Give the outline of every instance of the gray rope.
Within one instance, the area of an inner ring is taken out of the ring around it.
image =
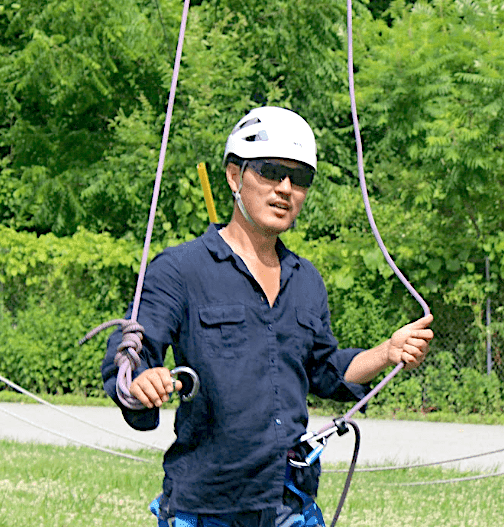
[[[103,431],[121,439],[124,439],[155,450],[163,451],[166,449],[153,445],[128,437],[122,435],[81,418],[69,412],[68,412],[57,406],[48,402],[25,389],[6,378],[0,375],[0,380],[17,391],[24,394],[38,402],[55,410],[56,411],[82,423],[99,430]]]
[[[84,441],[76,439],[56,431],[47,428],[32,421],[22,417],[0,406],[0,411],[1,411],[17,419],[37,428],[52,434],[63,438],[71,442],[78,444],[106,453],[141,462],[154,463],[154,461],[139,457],[115,451],[104,447],[100,447]]]
[[[375,472],[397,470],[402,470],[416,468],[420,468],[439,465],[449,463],[453,463],[485,456],[504,452],[504,448],[486,452],[467,456],[446,460],[434,462],[430,462],[411,465],[376,467],[361,468],[355,469],[355,472]],[[323,470],[324,473],[346,473],[348,469],[329,469],[327,470]]]
[[[504,476],[504,472],[499,472],[501,473],[485,474],[476,476],[472,476],[459,478],[455,478],[443,480],[426,481],[420,482],[404,483],[400,483],[392,484],[389,486],[420,486],[442,484],[447,484],[486,479],[494,477]]]

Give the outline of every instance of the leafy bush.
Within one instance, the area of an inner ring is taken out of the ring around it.
[[[1,371],[8,378],[28,389],[48,393],[62,393],[73,392],[95,395],[101,394],[100,364],[105,350],[106,331],[79,349],[78,342],[90,329],[107,320],[122,317],[133,292],[141,248],[135,243],[112,239],[108,234],[93,234],[81,229],[73,237],[60,239],[50,234],[38,237],[32,233],[18,233],[0,225],[0,324],[2,337],[0,344],[2,359]]]
[[[370,403],[370,415],[393,413],[403,411],[430,413],[435,412],[447,412],[466,415],[471,414],[485,414],[500,413],[504,408],[502,386],[495,372],[488,375],[471,368],[462,368],[459,372],[455,367],[453,354],[449,352],[440,352],[433,359],[436,365],[429,364],[419,372],[401,372],[384,387]]]
[[[103,395],[100,367],[105,348],[106,332],[99,335],[84,346],[79,347],[78,342],[92,327],[105,320],[113,318],[112,314],[96,310],[92,301],[64,296],[58,304],[46,301],[42,298],[30,299],[27,309],[19,312],[15,318],[3,308],[0,318],[2,330],[2,341],[0,345],[0,352],[2,356],[2,374],[9,379],[27,389],[39,393],[61,394],[72,393],[93,396]]]

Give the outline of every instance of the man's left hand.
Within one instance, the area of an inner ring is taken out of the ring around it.
[[[402,327],[393,334],[388,344],[388,358],[391,363],[396,364],[403,361],[405,365],[405,370],[417,368],[424,361],[429,349],[429,343],[433,337],[433,331],[427,327],[432,323],[433,316],[430,314]]]

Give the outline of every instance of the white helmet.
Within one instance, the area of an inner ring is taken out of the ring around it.
[[[279,158],[292,160],[304,163],[316,170],[317,166],[317,152],[314,134],[307,122],[295,112],[279,107],[263,107],[254,109],[239,121],[232,131],[227,140],[224,156],[224,165],[230,153],[243,159],[270,158]]]

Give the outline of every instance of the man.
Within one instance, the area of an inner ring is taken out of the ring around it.
[[[404,360],[407,368],[417,367],[424,359],[433,333],[428,327],[433,317],[425,317],[396,331],[391,339],[370,350],[351,349],[340,350],[331,332],[326,290],[320,275],[309,262],[291,253],[277,237],[292,226],[301,209],[316,171],[316,146],[312,129],[298,114],[282,108],[268,107],[255,109],[239,121],[228,138],[224,157],[227,180],[235,199],[234,213],[228,225],[211,225],[207,233],[193,241],[166,250],[150,263],[146,277],[138,319],[145,329],[141,365],[129,390],[146,408],[139,411],[123,409],[124,417],[133,428],[150,429],[158,425],[158,408],[169,399],[174,386],[168,369],[162,367],[166,350],[171,344],[177,365],[188,365],[199,374],[202,389],[192,402],[181,402],[175,424],[177,439],[164,458],[165,475],[160,507],[161,522],[174,515],[176,526],[269,527],[294,524],[292,518],[299,517],[300,507],[294,496],[284,489],[287,457],[307,428],[306,395],[310,392],[323,397],[346,401],[361,399],[369,389],[366,384],[385,368]],[[119,330],[111,336],[102,371],[106,390],[118,403],[115,393],[116,368],[112,361],[121,338]],[[317,464],[314,471],[298,474],[296,480],[307,494],[316,494],[318,479]],[[175,389],[183,388],[178,380]]]

